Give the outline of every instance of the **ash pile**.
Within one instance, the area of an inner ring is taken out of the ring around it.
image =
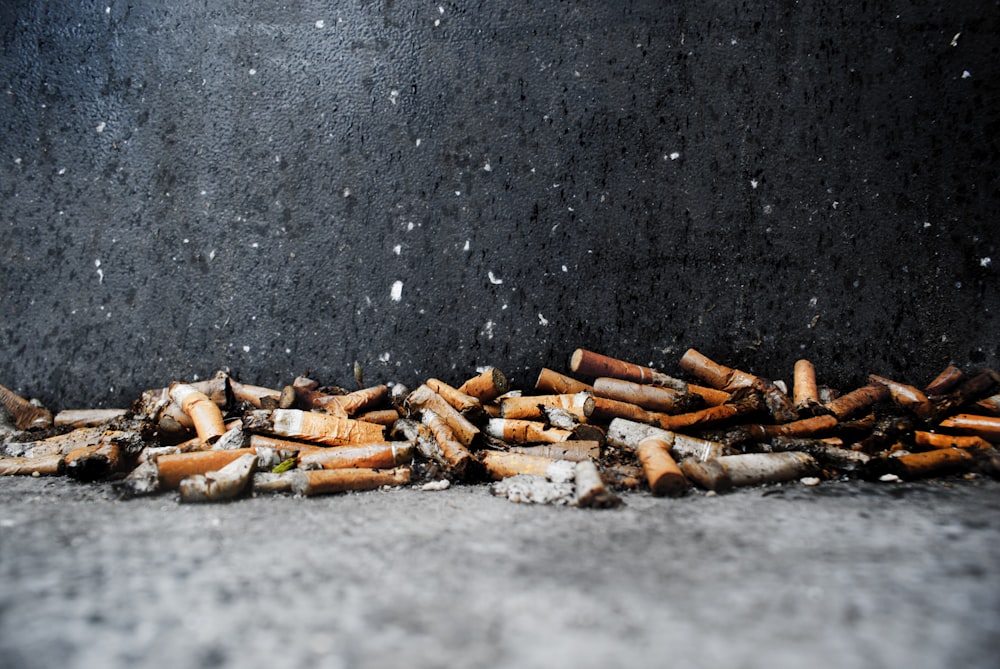
[[[143,393],[130,408],[51,411],[0,386],[0,475],[64,475],[83,482],[109,482],[122,497],[174,493],[183,502],[224,501],[251,495],[280,494],[306,496],[407,486],[438,492],[456,484],[490,484],[492,492],[514,501],[609,509],[620,504],[622,491],[644,491],[659,496],[723,493],[736,487],[797,482],[810,486],[851,477],[890,482],[930,477],[1000,475],[1000,375],[989,369],[968,373],[951,366],[922,388],[871,374],[866,385],[844,393],[818,384],[814,367],[807,359],[796,362],[791,391],[786,384],[722,365],[690,348],[679,361],[682,377],[578,348],[570,358],[568,374],[542,368],[533,388],[516,391],[498,368],[485,368],[457,387],[431,377],[412,390],[397,382],[364,387],[360,367],[355,366],[355,392],[302,376],[279,389],[244,384],[222,371],[206,382],[178,382]]]

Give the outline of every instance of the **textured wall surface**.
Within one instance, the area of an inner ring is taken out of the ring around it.
[[[824,382],[851,385],[872,371],[922,385],[949,362],[965,366],[997,365],[1000,174],[1000,11],[996,2],[480,2],[160,1],[42,2],[6,0],[0,11],[0,382],[56,406],[125,404],[142,389],[228,367],[241,381],[283,383],[307,369],[323,381],[349,384],[353,360],[361,361],[367,380],[415,381],[430,374],[454,383],[492,363],[525,386],[541,364],[564,370],[571,350],[583,346],[677,373],[676,361],[687,347],[766,376],[788,378],[795,358],[810,357]]]

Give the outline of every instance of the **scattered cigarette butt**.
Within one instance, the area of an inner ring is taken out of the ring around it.
[[[478,398],[463,392],[437,379],[431,378],[426,380],[426,385],[439,395],[454,408],[461,413],[466,415],[482,411],[482,403]]]
[[[959,414],[941,421],[939,427],[976,435],[988,441],[995,443],[1000,442],[1000,417],[975,415],[971,414]]]
[[[298,461],[299,467],[306,468],[310,467],[327,469],[354,468],[386,469],[409,463],[412,459],[414,444],[410,442],[386,442],[386,443],[357,446],[334,447],[314,450],[299,456]]]
[[[793,401],[796,409],[802,412],[810,412],[819,405],[819,392],[816,381],[815,369],[811,361],[801,359],[795,362],[793,380]]]
[[[648,437],[639,443],[637,453],[651,490],[655,496],[679,496],[684,494],[688,487],[688,482],[680,468],[670,454],[670,444],[665,440],[655,437]]]
[[[253,411],[244,416],[244,428],[251,432],[259,431],[283,437],[334,446],[384,441],[385,428],[381,425],[335,416],[329,414],[291,409],[278,409],[271,411]]]
[[[257,462],[257,455],[253,453],[245,453],[222,468],[218,470],[186,477],[179,482],[180,500],[187,503],[217,501],[231,499],[237,496],[246,489],[252,472]]]
[[[687,390],[685,383],[651,368],[620,360],[583,349],[576,349],[571,357],[570,366],[571,371],[584,376],[601,377],[610,377],[674,388],[685,391]]]
[[[0,403],[10,413],[15,425],[19,430],[42,429],[52,426],[53,422],[52,414],[48,410],[29,401],[0,384]]]
[[[594,388],[587,384],[555,371],[547,368],[542,368],[536,381],[535,386],[535,390],[541,393],[558,394],[573,394],[581,392],[593,392]]]
[[[509,390],[509,383],[507,378],[499,369],[492,367],[463,383],[458,389],[462,393],[478,398],[481,404],[485,404],[491,402]]]
[[[485,451],[482,455],[481,460],[488,475],[495,480],[501,479],[519,474],[528,474],[545,477],[553,464],[560,461],[555,459],[534,455],[495,451]]]
[[[570,440],[574,436],[571,430],[548,427],[543,422],[506,418],[496,418],[487,420],[485,431],[489,436],[506,441],[521,443],[535,443],[539,442],[554,443]]]
[[[411,470],[407,467],[380,470],[372,469],[343,469],[288,472],[290,474],[295,473],[292,491],[298,494],[307,495],[330,494],[351,491],[370,490],[388,486],[398,486],[408,484],[411,479]]]
[[[703,487],[710,490],[723,491],[735,487],[788,481],[812,475],[820,470],[816,460],[808,454],[796,452],[784,453],[759,453],[725,456],[705,462],[688,460],[681,463],[682,470],[686,477],[696,482]]]
[[[0,475],[39,475],[58,475],[63,473],[64,467],[64,457],[60,454],[51,454],[38,457],[0,457]]]
[[[603,481],[600,473],[592,460],[588,459],[577,463],[574,470],[574,476],[576,495],[574,504],[579,507],[606,508],[612,508],[621,504],[621,499],[610,491]]]
[[[501,416],[508,419],[541,419],[545,417],[541,407],[550,407],[562,409],[567,411],[580,421],[585,422],[594,411],[594,398],[590,393],[583,392],[573,394],[545,395],[514,397],[505,398],[500,401]]]
[[[128,413],[128,409],[77,409],[75,410],[63,410],[57,413],[54,418],[54,425],[58,427],[91,427],[105,424],[123,417]]]
[[[432,390],[426,384],[422,384],[409,395],[406,402],[409,411],[416,412],[426,409],[431,411],[442,419],[452,431],[456,440],[464,446],[469,447],[480,433],[480,430],[438,394]]]
[[[217,451],[210,450],[159,456],[156,461],[161,489],[168,490],[175,489],[185,477],[220,470],[230,463],[247,454],[254,453],[253,449],[248,449]]]
[[[519,453],[531,455],[537,455],[548,458],[575,461],[582,461],[599,458],[601,450],[599,441],[583,441],[569,440],[555,443],[527,446],[511,446],[509,452]]]
[[[430,409],[424,409],[421,413],[421,420],[424,425],[429,428],[435,441],[448,465],[460,476],[468,475],[470,468],[475,464],[475,458],[457,438],[451,427],[445,420]]]
[[[189,416],[193,423],[199,439],[204,444],[212,444],[226,432],[222,414],[218,406],[210,400],[208,396],[188,384],[178,383],[171,386],[170,393],[171,398],[180,406],[182,411]]]

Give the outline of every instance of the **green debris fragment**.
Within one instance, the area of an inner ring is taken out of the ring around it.
[[[291,457],[284,460],[274,467],[271,471],[273,473],[282,473],[287,471],[295,467],[296,463],[296,457]]]

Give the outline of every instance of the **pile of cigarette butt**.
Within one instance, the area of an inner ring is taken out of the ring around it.
[[[63,475],[82,481],[108,481],[123,498],[177,491],[182,502],[218,501],[263,494],[313,495],[406,486],[430,491],[489,481],[493,493],[515,501],[603,508],[619,505],[624,490],[647,490],[657,496],[681,496],[696,488],[714,495],[736,487],[799,481],[806,486],[843,478],[896,481],[938,476],[1000,476],[1000,375],[989,369],[967,374],[950,366],[923,389],[871,374],[866,385],[843,394],[817,384],[814,367],[807,359],[796,362],[791,393],[785,384],[716,363],[692,348],[678,362],[685,379],[579,348],[570,356],[569,375],[543,368],[532,390],[512,390],[500,369],[486,368],[456,387],[430,377],[413,391],[399,383],[362,387],[360,366],[354,369],[359,390],[352,392],[302,376],[280,389],[246,385],[222,371],[210,379],[146,391],[129,409],[63,410],[56,415],[0,385],[0,475]]]

